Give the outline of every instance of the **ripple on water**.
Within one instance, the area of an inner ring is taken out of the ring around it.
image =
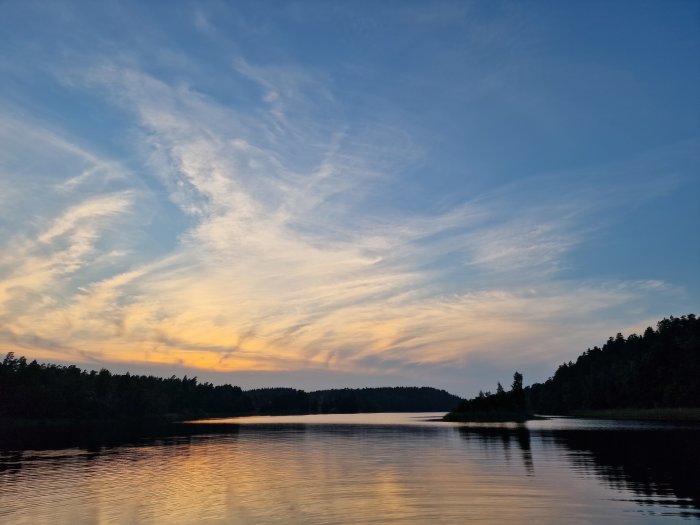
[[[0,522],[22,525],[116,523],[154,524],[341,523],[578,523],[625,523],[686,522],[687,517],[698,517],[697,481],[683,476],[684,468],[698,459],[682,457],[687,443],[697,443],[698,430],[669,427],[596,424],[556,420],[528,425],[456,425],[425,421],[427,415],[369,415],[247,419],[244,424],[227,421],[218,432],[210,423],[202,435],[188,432],[107,447],[2,452],[0,456]],[[666,445],[658,461],[634,454],[657,451]]]

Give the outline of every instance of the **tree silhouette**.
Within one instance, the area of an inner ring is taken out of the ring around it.
[[[642,337],[632,333],[626,340],[619,332],[614,338],[610,337],[603,346],[589,349],[578,357],[576,361],[562,364],[548,380],[541,384],[537,383],[525,389],[525,395],[531,410],[541,413],[554,414],[566,414],[574,410],[621,408],[700,407],[700,323],[694,314],[678,317],[671,316],[658,322],[656,330],[648,326]]]
[[[443,390],[425,387],[403,387],[325,390],[308,393],[302,390],[283,388],[258,389],[245,392],[238,386],[199,383],[196,377],[164,378],[126,374],[112,374],[106,369],[87,372],[73,366],[27,363],[24,357],[17,358],[9,352],[0,364],[0,417],[24,418],[123,419],[143,419],[157,417],[181,418],[222,415],[336,413],[359,412],[447,411],[458,403],[459,398]]]
[[[495,394],[480,392],[478,396],[472,399],[461,401],[454,411],[445,416],[445,420],[483,420],[490,421],[513,420],[526,420],[529,416],[526,410],[526,405],[522,374],[516,371],[513,377],[513,382],[510,391],[506,392],[499,381]]]

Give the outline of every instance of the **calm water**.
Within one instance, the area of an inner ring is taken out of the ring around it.
[[[0,524],[225,524],[500,523],[690,523],[700,519],[700,426],[613,422],[559,418],[519,425],[465,425],[425,421],[442,414],[360,414],[229,419],[163,428],[106,428],[54,429],[20,435],[0,431]]]

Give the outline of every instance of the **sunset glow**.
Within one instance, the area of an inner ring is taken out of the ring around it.
[[[558,33],[586,30],[580,14],[518,4],[494,18],[485,6],[445,3],[426,14],[424,4],[400,3],[392,9],[351,3],[238,4],[188,3],[178,10],[153,2],[66,5],[61,2],[4,2],[0,4],[0,264],[0,350],[46,361],[171,375],[186,374],[247,387],[270,385],[302,387],[426,384],[469,395],[523,370],[528,382],[545,379],[552,367],[601,342],[600,334],[640,332],[660,318],[699,310],[700,224],[700,71],[694,66],[700,46],[697,28],[676,25],[655,51],[663,64],[646,69],[647,50],[633,27],[600,27],[589,47],[578,50],[559,46]],[[629,46],[622,71],[619,30]],[[396,491],[389,476],[379,488]]]

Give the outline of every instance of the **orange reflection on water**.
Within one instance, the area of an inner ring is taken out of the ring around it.
[[[213,426],[192,425],[212,434],[189,435],[157,441],[146,446],[124,446],[93,451],[25,452],[23,468],[14,473],[0,472],[0,522],[34,525],[133,524],[382,523],[555,523],[571,521],[629,523],[639,523],[638,507],[621,487],[614,490],[572,468],[569,451],[540,438],[532,439],[525,427],[509,426],[467,430],[460,426],[437,424],[412,414],[355,414],[351,415],[264,417],[229,420],[216,431]]]

